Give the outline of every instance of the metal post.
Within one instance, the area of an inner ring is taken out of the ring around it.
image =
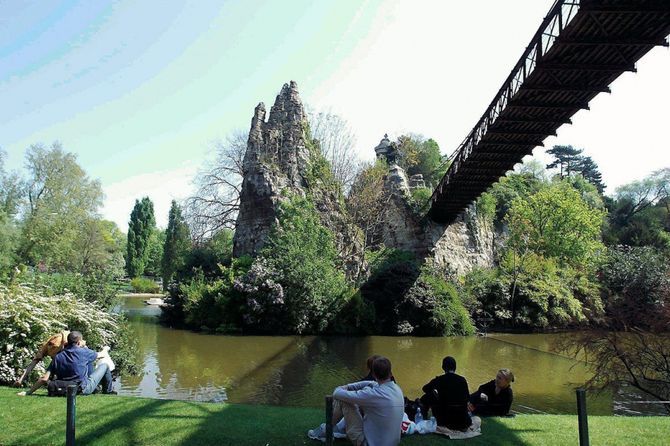
[[[585,390],[580,388],[576,390],[577,402],[578,419],[579,433],[579,442],[580,446],[589,446],[588,422],[587,418],[586,397]]]
[[[332,423],[333,413],[333,399],[332,395],[325,396],[326,410],[326,418],[325,423],[326,427],[325,431],[326,441],[327,446],[333,446],[333,427]]]
[[[67,388],[67,406],[66,429],[66,446],[75,446],[75,427],[76,405],[76,395],[78,390],[78,386],[74,385],[69,385]]]

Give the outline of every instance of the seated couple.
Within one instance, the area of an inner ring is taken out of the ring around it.
[[[422,415],[426,418],[428,409],[431,409],[438,425],[454,430],[464,431],[470,429],[477,429],[481,420],[474,415],[490,416],[495,415],[507,415],[509,411],[513,397],[510,383],[514,381],[513,374],[507,369],[501,369],[494,380],[480,386],[477,391],[470,396],[467,382],[465,378],[456,374],[456,362],[453,357],[448,356],[443,359],[442,368],[445,374],[435,378],[423,387],[424,394],[420,399]]]
[[[30,395],[51,380],[58,380],[76,384],[80,393],[87,395],[93,393],[101,382],[105,393],[112,393],[112,373],[114,365],[108,355],[109,347],[104,347],[100,353],[87,348],[80,332],[74,331],[71,332],[63,332],[50,338],[41,348],[22,376],[15,384],[20,385],[28,376],[37,363],[47,356],[51,356],[52,360],[45,374],[26,392],[20,392],[19,395]],[[94,370],[93,364],[97,359],[101,359]]]
[[[335,427],[334,431],[339,431],[342,436],[342,429],[346,433],[346,437],[356,446],[394,446],[399,444],[401,435],[400,428],[403,418],[404,408],[404,399],[402,391],[398,385],[394,382],[391,367],[391,363],[387,358],[380,356],[370,357],[368,364],[374,381],[365,380],[349,384],[336,388],[333,394],[333,417],[332,422]],[[325,423],[318,428],[308,431],[308,437],[315,439],[325,440]]]

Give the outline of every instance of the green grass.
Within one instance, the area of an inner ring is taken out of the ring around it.
[[[96,395],[77,398],[76,445],[211,445],[317,445],[321,443],[307,439],[305,432],[322,421],[324,412],[316,409],[186,402]],[[0,388],[0,445],[35,444],[39,445],[64,444],[66,398],[50,398],[43,396],[20,397],[15,395],[16,389]],[[485,419],[483,423],[483,436],[463,442],[468,445],[578,445],[577,422],[576,416],[560,415],[522,415],[514,418]],[[670,437],[670,417],[594,417],[588,418],[592,445],[667,445]],[[444,445],[447,439],[437,435],[415,435],[403,439],[401,445]],[[341,446],[349,443],[337,441]]]

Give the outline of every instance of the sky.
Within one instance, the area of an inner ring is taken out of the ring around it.
[[[237,129],[248,130],[255,105],[260,102],[271,105],[285,82],[296,80],[303,102],[316,110],[328,110],[346,118],[357,137],[356,148],[362,159],[373,159],[373,148],[386,132],[392,138],[411,131],[437,140],[443,153],[453,152],[479,119],[529,42],[554,0],[467,0],[382,0],[126,1],[49,1],[0,0],[0,147],[8,153],[7,168],[23,169],[25,150],[32,144],[60,141],[66,151],[73,152],[89,176],[101,180],[106,197],[100,215],[117,223],[124,232],[135,200],[148,195],[154,202],[158,226],[165,227],[171,199],[183,200],[191,193],[193,176],[213,159],[213,144]],[[612,93],[599,95],[554,137],[545,139],[545,149],[555,144],[570,144],[582,148],[599,165],[608,192],[670,164],[667,130],[670,125],[670,50],[659,46],[637,63],[638,73],[625,73],[611,85]],[[536,148],[533,155],[545,160],[544,149]]]

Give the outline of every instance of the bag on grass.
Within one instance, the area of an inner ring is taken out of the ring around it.
[[[63,397],[67,395],[67,387],[71,385],[78,385],[78,381],[74,381],[60,380],[56,379],[54,380],[50,380],[47,385],[48,396],[53,397]],[[79,388],[76,390],[79,391]]]

